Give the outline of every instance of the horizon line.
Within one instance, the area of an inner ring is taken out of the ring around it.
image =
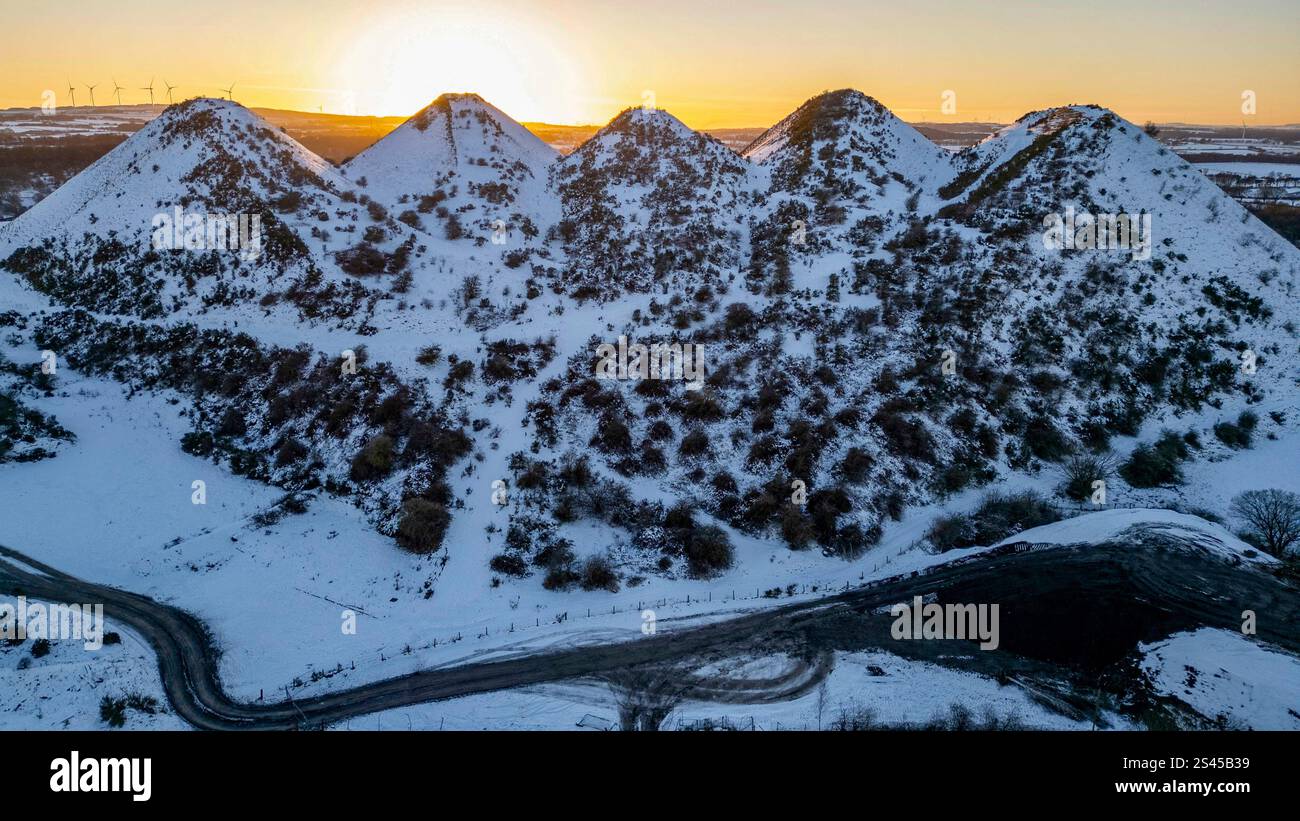
[[[393,119],[405,121],[415,116],[424,106],[409,114],[363,114],[252,105],[214,95],[196,95],[174,103],[137,103],[90,105],[56,105],[56,112],[65,109],[166,108],[196,99],[208,99],[234,103],[249,110],[275,111],[318,116],[343,117],[357,119],[388,120]],[[1121,115],[1113,109],[1094,103],[1070,103],[1029,110],[1015,119],[1007,120],[960,119],[949,121],[926,119],[907,119],[880,103],[901,121],[909,124],[946,126],[967,125],[1009,125],[1029,114],[1039,111],[1076,106],[1097,106]],[[1158,126],[1185,126],[1265,128],[1300,128],[1300,122],[1257,123],[1219,122],[1176,120],[1151,120]],[[618,117],[616,115],[605,123],[567,123],[542,120],[515,120],[521,125],[533,125],[566,128],[602,128]],[[746,129],[768,129],[780,122],[783,117],[770,125],[725,125],[691,129],[703,132]],[[42,112],[42,105],[0,107],[0,114],[23,111]],[[431,99],[430,103],[447,93],[473,94],[492,104],[476,92],[444,92]],[[659,105],[656,109],[671,114],[668,108]],[[626,108],[640,108],[638,104],[631,104]],[[804,104],[800,103],[791,113]]]

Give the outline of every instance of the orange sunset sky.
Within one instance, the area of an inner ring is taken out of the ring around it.
[[[602,123],[651,91],[657,104],[697,128],[768,126],[825,88],[853,87],[873,95],[907,121],[1013,120],[1028,111],[1066,103],[1100,103],[1135,121],[1271,124],[1300,123],[1300,3],[1295,0],[1147,2],[876,0],[593,2],[589,0],[368,0],[224,0],[218,3],[64,0],[58,3],[0,0],[4,28],[0,57],[0,107],[39,106],[47,88],[66,106],[69,81],[77,87],[77,102],[86,104],[85,84],[98,83],[96,102],[111,102],[114,79],[124,88],[123,103],[148,102],[148,82],[175,84],[179,97],[214,96],[233,81],[236,99],[245,105],[358,114],[409,115],[442,91],[476,91],[518,120],[569,124]],[[1255,91],[1256,114],[1242,115],[1242,92]],[[944,91],[956,92],[956,113],[940,112]]]

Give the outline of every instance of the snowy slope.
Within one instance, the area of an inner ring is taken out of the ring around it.
[[[811,99],[759,137],[742,152],[750,161],[774,168],[773,186],[786,191],[807,190],[815,186],[838,186],[851,195],[871,184],[879,186],[896,174],[917,185],[933,190],[953,176],[951,155],[898,118],[876,100],[857,91],[849,89],[825,93]]]
[[[644,108],[626,109],[582,146],[552,168],[552,185],[562,204],[563,218],[555,232],[568,257],[558,285],[580,300],[592,297],[607,299],[656,287],[671,287],[684,291],[722,282],[740,266],[747,194],[753,186],[748,165],[715,138],[692,131],[666,111]]]
[[[262,204],[279,194],[301,187],[326,193],[346,186],[341,175],[330,165],[240,105],[228,101],[200,98],[170,107],[164,113],[56,191],[37,208],[6,226],[3,237],[7,250],[60,234],[75,238],[87,232],[99,235],[116,234],[126,242],[152,234],[151,219],[161,211],[195,198],[214,211],[237,213]]]
[[[1185,703],[1209,722],[1209,726],[1224,729],[1279,730],[1300,730],[1300,659],[1231,631],[1205,628],[1193,632],[1181,633],[1143,647],[1143,671],[1150,676],[1157,691]]]
[[[755,213],[747,277],[750,287],[775,295],[805,287],[832,289],[863,280],[863,267],[869,260],[885,258],[880,249],[938,205],[937,191],[957,172],[950,152],[940,148],[873,99],[855,90],[840,90],[815,96],[755,140],[743,153],[766,183],[766,196]]]
[[[284,297],[302,320],[325,316],[345,321],[373,299],[369,289],[344,273],[337,255],[353,247],[359,228],[377,220],[360,205],[350,183],[330,165],[237,103],[199,98],[172,107],[18,219],[0,229],[0,259],[33,286],[69,304],[146,318],[245,304],[272,306]],[[244,233],[255,241],[241,246],[208,227],[215,218],[249,226]],[[394,255],[411,230],[392,221],[378,245]],[[402,266],[392,264],[373,273],[396,273]],[[394,259],[380,251],[380,263]]]
[[[1087,415],[1119,433],[1136,434],[1141,419],[1171,405],[1177,412],[1196,412],[1215,394],[1236,394],[1250,404],[1293,394],[1297,361],[1294,329],[1300,307],[1296,289],[1300,254],[1191,166],[1130,123],[1099,107],[1076,106],[1033,113],[962,154],[965,169],[942,193],[948,200],[936,223],[980,232],[975,264],[956,266],[962,278],[978,275],[983,327],[969,327],[968,347],[1047,370],[1060,380],[1067,394],[1057,406],[1078,423]],[[1149,246],[1127,249],[1045,248],[1046,220],[1069,213],[1100,215],[1128,214],[1149,220]],[[1242,367],[1248,351],[1252,366]]]
[[[528,130],[476,94],[443,94],[392,132],[347,163],[345,173],[376,200],[393,209],[415,209],[419,215],[435,211],[445,221],[454,217],[475,229],[470,233],[481,243],[500,219],[510,231],[537,231],[553,221],[553,212],[545,192],[548,168],[560,155]],[[435,216],[420,217],[435,235],[443,232],[432,228]]]

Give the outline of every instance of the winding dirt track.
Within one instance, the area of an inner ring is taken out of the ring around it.
[[[826,658],[829,649],[861,643],[861,636],[848,636],[857,626],[881,619],[870,612],[917,595],[948,592],[941,600],[1010,602],[1043,585],[1057,596],[1075,597],[1069,617],[1076,622],[1090,602],[1130,601],[1158,616],[1162,630],[1205,625],[1238,629],[1242,609],[1260,610],[1259,638],[1300,653],[1300,593],[1268,573],[1212,555],[1190,543],[1177,547],[1126,544],[1078,547],[1014,546],[941,565],[923,574],[888,579],[819,600],[786,605],[722,621],[612,644],[580,647],[422,671],[310,698],[272,703],[246,703],[230,699],[217,678],[217,656],[204,625],[190,614],[140,595],[74,578],[6,547],[0,548],[0,593],[56,602],[103,602],[106,616],[137,631],[155,650],[166,695],[176,713],[198,729],[287,729],[320,727],[382,710],[473,694],[611,673],[645,665],[670,665],[779,643],[804,642],[810,658]],[[1014,635],[1004,616],[1003,635]],[[704,691],[726,686],[702,683]],[[981,655],[993,657],[1024,648]]]

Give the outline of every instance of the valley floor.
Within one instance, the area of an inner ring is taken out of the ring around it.
[[[900,522],[890,523],[879,546],[852,563],[733,533],[738,568],[715,581],[651,578],[619,592],[545,592],[536,577],[493,588],[485,562],[495,549],[484,541],[484,527],[506,512],[484,503],[453,520],[447,566],[399,550],[348,503],[321,494],[306,513],[261,527],[253,521],[282,495],[276,489],[238,477],[181,451],[177,444],[190,425],[166,395],[127,395],[119,384],[60,370],[58,394],[31,402],[77,435],[76,443],[59,445],[57,457],[35,463],[0,465],[0,542],[82,578],[142,593],[190,610],[211,627],[221,652],[220,673],[228,693],[245,701],[289,689],[296,697],[315,695],[421,669],[548,647],[636,640],[650,610],[660,631],[836,591],[942,561],[917,549],[935,515],[976,505],[980,492],[961,494],[941,506],[910,510]],[[967,695],[1018,715],[1031,726],[1062,727],[1062,720],[987,679],[877,654],[849,654],[835,666],[826,695],[806,694],[786,703],[722,710],[716,705],[685,705],[676,715],[679,722],[725,717],[766,727],[815,727],[814,702],[823,716],[862,705],[874,709],[881,720],[919,722]],[[90,658],[63,646],[25,671],[16,669],[26,650],[9,648],[0,653],[7,694],[0,706],[4,726],[97,726],[98,703],[107,686],[158,694],[157,670],[140,644],[130,641]],[[1113,489],[1113,506],[1204,508],[1224,516],[1232,495],[1257,486],[1300,491],[1293,422],[1241,452],[1212,445],[1184,467],[1188,482],[1176,490]],[[549,687],[460,699],[376,717],[381,726],[573,727],[588,712],[614,718],[601,688]],[[1232,709],[1250,726],[1287,727],[1288,714],[1247,700]],[[1005,486],[1050,489],[1057,476],[1011,476]],[[30,344],[5,344],[0,350],[13,361],[35,361],[40,355]],[[1229,652],[1225,664],[1242,661],[1247,671],[1227,670],[1229,679],[1262,669],[1248,653]],[[132,716],[128,727],[173,726],[175,716]],[[1266,410],[1282,410],[1289,420],[1300,419],[1300,402],[1288,400]],[[1188,652],[1185,641],[1171,641],[1159,651],[1164,660]],[[878,682],[860,676],[865,663],[893,671]],[[192,504],[194,481],[206,482],[206,504]],[[349,610],[356,615],[355,635],[343,631]],[[1126,522],[1134,511],[1118,509],[1113,521]],[[1212,425],[1216,415],[1181,423]],[[35,697],[36,687],[61,694]]]

